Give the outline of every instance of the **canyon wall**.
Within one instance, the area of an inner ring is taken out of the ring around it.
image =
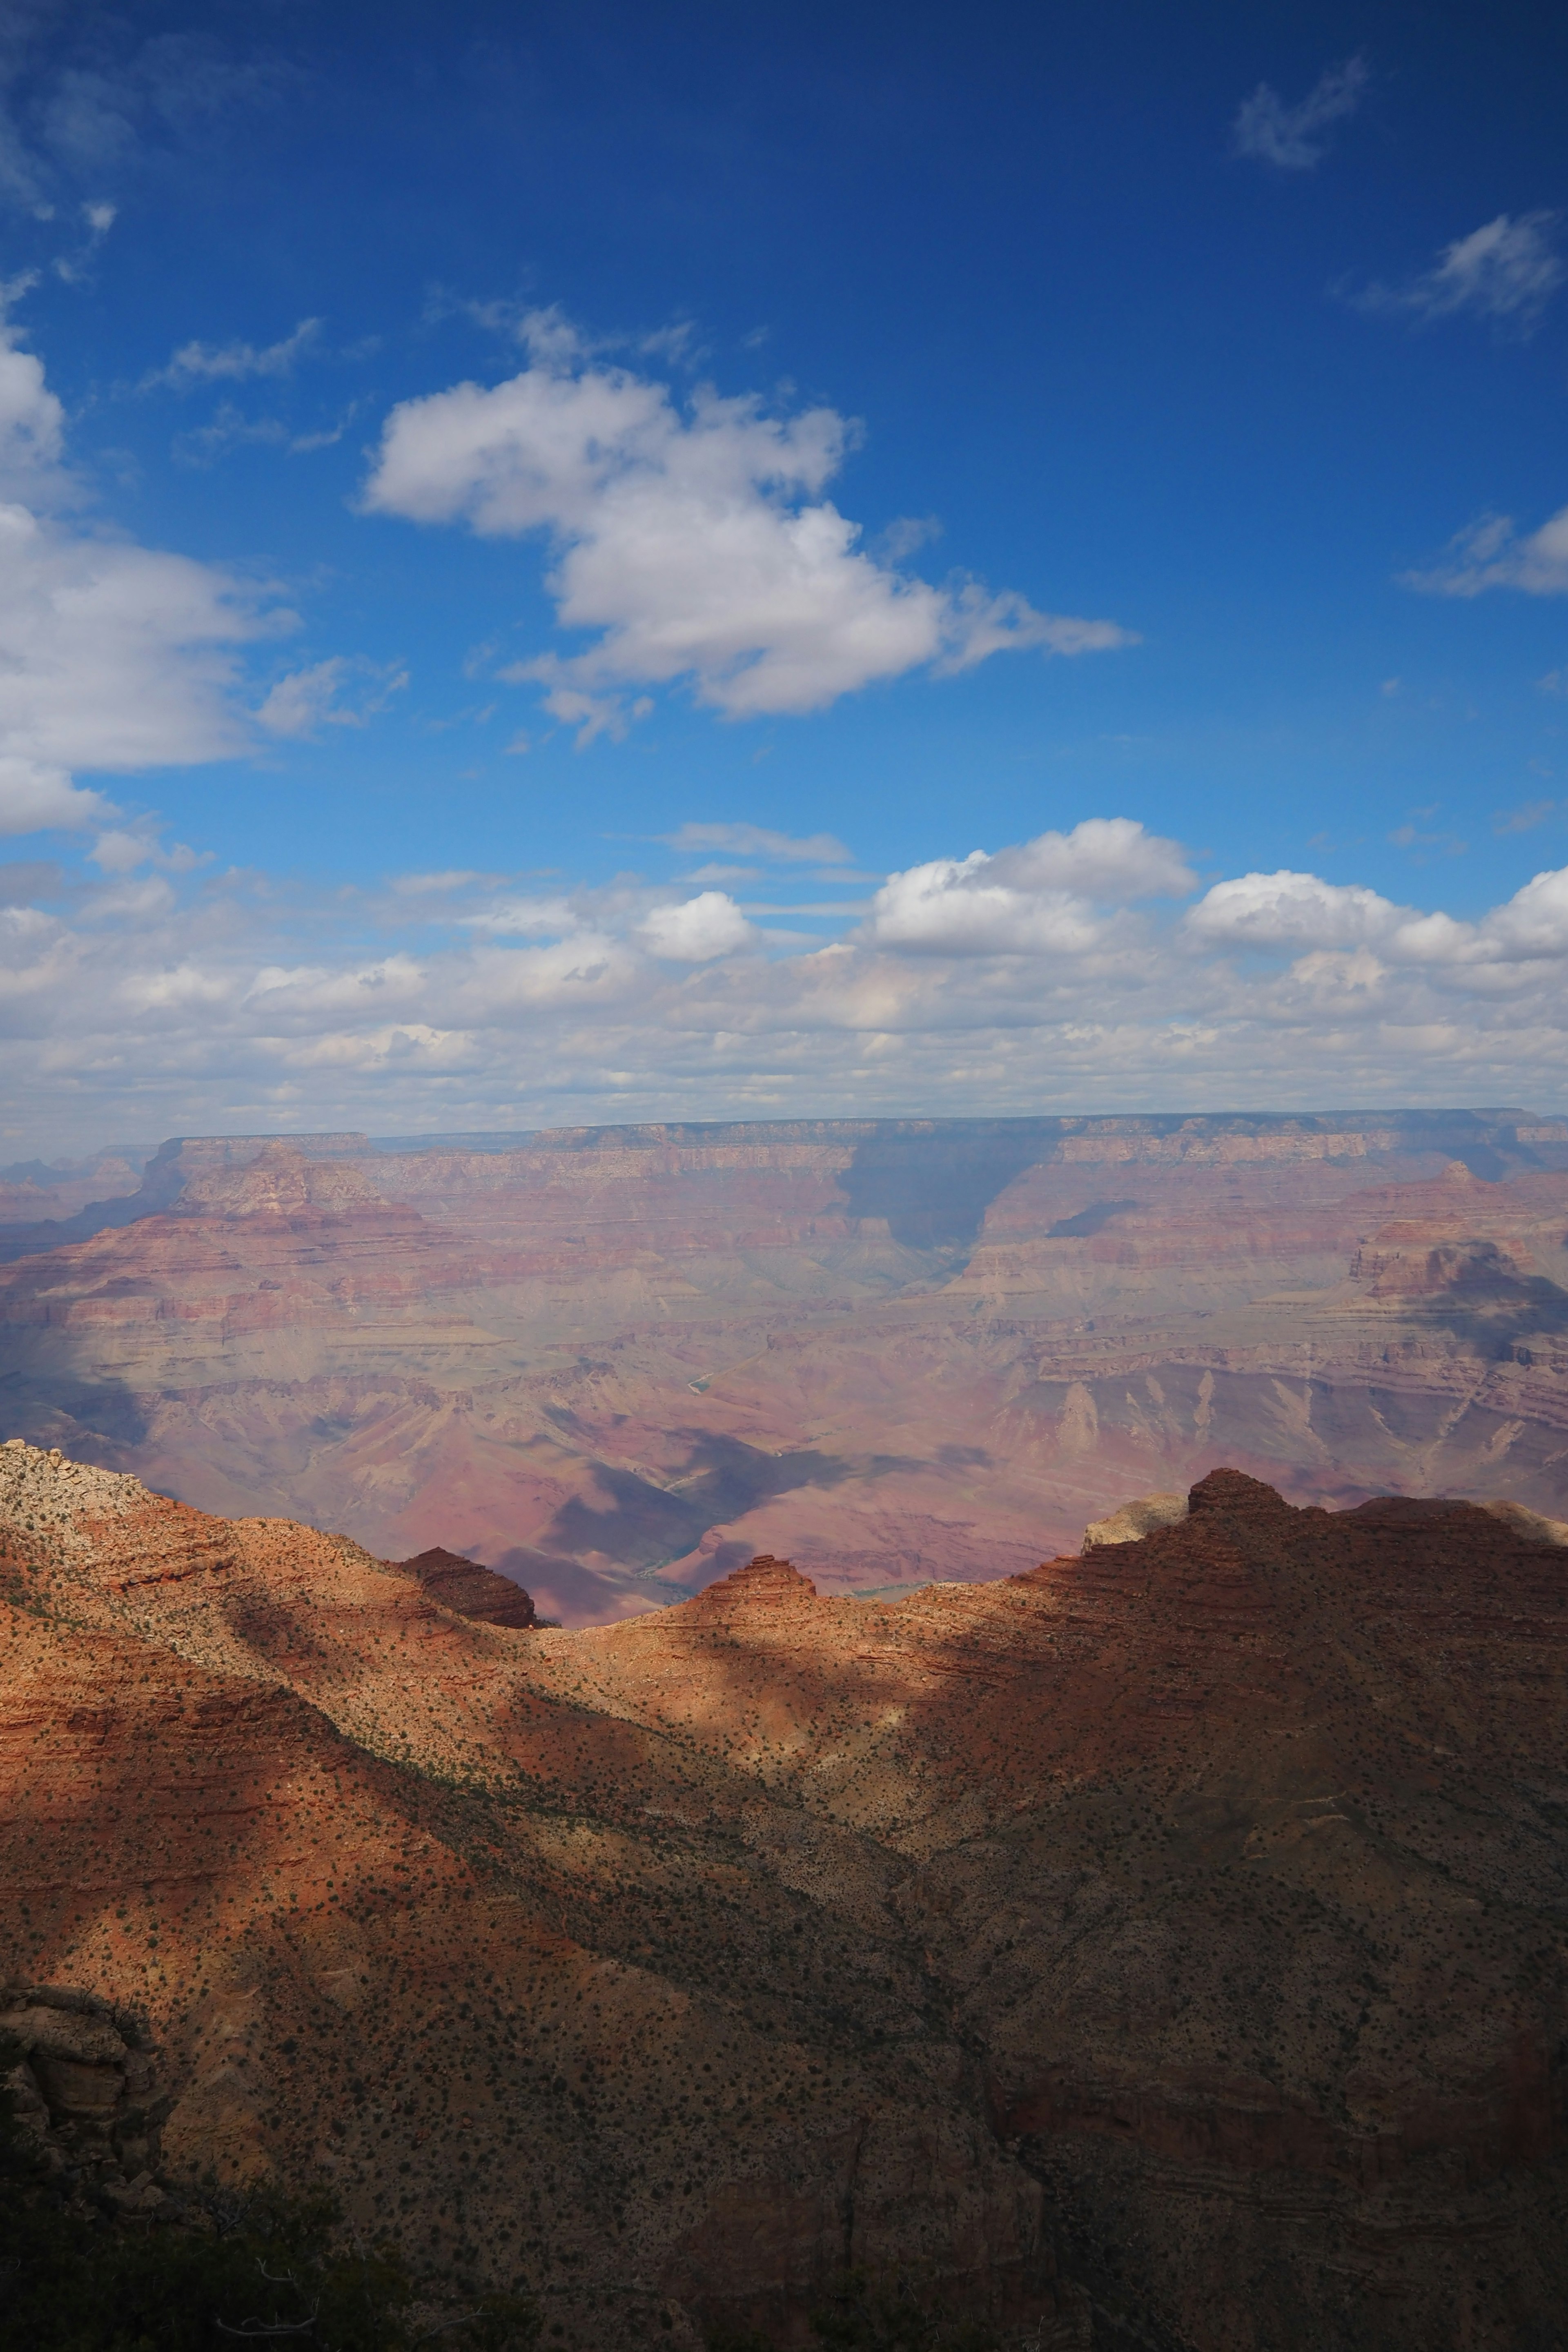
[[[1321,1116],[812,1123],[615,1129],[377,1145],[365,1137],[179,1139],[150,1160],[141,1191],[82,1212],[72,1241],[56,1226],[0,1228],[0,1424],[226,1514],[279,1510],[404,1557],[442,1544],[520,1578],[548,1617],[608,1622],[680,1598],[760,1550],[792,1557],[831,1592],[1021,1571],[1131,1493],[1184,1487],[1221,1460],[1242,1465],[1300,1501],[1503,1491],[1549,1514],[1568,1507],[1568,1127],[1519,1111]]]

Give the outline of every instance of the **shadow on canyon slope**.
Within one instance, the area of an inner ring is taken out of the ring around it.
[[[681,1432],[690,1447],[687,1468],[663,1487],[632,1471],[596,1462],[595,1478],[610,1501],[602,1510],[574,1496],[560,1508],[543,1537],[543,1549],[552,1557],[589,1554],[637,1570],[658,1566],[690,1550],[714,1524],[742,1517],[771,1497],[807,1486],[833,1487],[851,1478],[919,1470],[923,1465],[894,1455],[840,1457],[809,1447],[772,1454],[723,1433]]]
[[[147,1399],[114,1377],[38,1388],[20,1374],[0,1375],[0,1435],[26,1437],[33,1444],[61,1447],[78,1460],[112,1470],[130,1470],[135,1452],[148,1444],[151,1433]]]
[[[1512,1259],[1491,1242],[1467,1241],[1389,1255],[1358,1258],[1356,1278],[1365,1281],[1370,1298],[1396,1304],[1413,1321],[1436,1327],[1465,1350],[1493,1361],[1506,1359],[1531,1336],[1551,1336],[1568,1330],[1568,1291],[1543,1276],[1521,1274]]]
[[[938,1123],[926,1132],[891,1126],[860,1142],[839,1181],[853,1217],[885,1219],[892,1239],[909,1248],[956,1252],[973,1244],[991,1202],[1022,1172],[1047,1156],[1059,1139],[1060,1121],[995,1121]]]
[[[1089,1238],[1099,1234],[1110,1223],[1121,1214],[1136,1209],[1142,1204],[1135,1200],[1126,1199],[1094,1203],[1074,1215],[1058,1220],[1047,1229],[1044,1238],[1047,1240]]]

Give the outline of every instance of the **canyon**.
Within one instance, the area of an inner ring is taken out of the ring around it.
[[[759,1552],[791,1558],[825,1595],[907,1591],[931,1579],[984,1580],[1024,1572],[1133,1494],[1184,1490],[1220,1463],[1243,1468],[1300,1504],[1503,1493],[1550,1516],[1568,1511],[1568,1123],[1500,1111],[787,1123],[558,1130],[523,1137],[177,1139],[68,1216],[0,1223],[0,1426],[229,1517],[278,1512],[404,1558],[440,1546],[520,1580],[541,1615],[571,1625],[614,1622],[682,1601]]]
[[[515,1580],[443,1550],[395,1560],[284,1517],[207,1515],[123,1475],[14,1439],[0,1448],[0,2024],[21,2039],[26,2105],[62,2163],[91,2170],[149,2227],[205,2181],[241,2195],[271,2179],[330,2181],[352,2227],[536,2295],[548,2346],[695,2347],[731,2328],[794,2347],[845,2267],[906,2278],[1036,2346],[1200,2352],[1508,2352],[1558,2344],[1568,2297],[1568,1526],[1523,1505],[1396,1497],[1301,1507],[1234,1467],[1103,1515],[1075,1550],[984,1581],[931,1580],[901,1595],[827,1594],[785,1559],[755,1557],[668,1606],[576,1631],[542,1626]]]

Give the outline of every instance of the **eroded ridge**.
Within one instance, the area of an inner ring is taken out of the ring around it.
[[[0,1963],[14,1982],[78,1989],[144,2017],[168,2092],[155,2188],[174,2195],[195,2169],[331,2177],[357,2221],[537,2284],[563,2344],[681,2343],[721,2319],[803,2344],[810,2305],[843,2263],[919,2267],[933,2284],[1059,2345],[1114,2339],[1234,2352],[1321,2342],[1411,2352],[1547,2343],[1568,2296],[1565,2254],[1568,1554],[1556,1524],[1503,1507],[1383,1498],[1347,1511],[1293,1507],[1258,1479],[1215,1470],[1161,1525],[988,1585],[933,1584],[899,1600],[825,1596],[787,1561],[762,1556],[683,1604],[607,1629],[549,1631],[455,1553],[395,1564],[287,1520],[213,1520],[119,1480],[106,1495],[35,1448],[0,1492],[0,1874],[16,1894]]]

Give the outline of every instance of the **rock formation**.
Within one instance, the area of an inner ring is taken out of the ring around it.
[[[0,1464],[0,1977],[36,2053],[34,2081],[85,2131],[123,2131],[135,2020],[154,2043],[166,2112],[153,2183],[330,2178],[355,2224],[536,2285],[563,2347],[689,2343],[720,2321],[805,2344],[807,2312],[845,2263],[906,2273],[1053,2343],[1229,2352],[1489,2352],[1552,2344],[1568,2300],[1568,1945],[1567,1550],[1529,1515],[1408,1497],[1306,1509],[1230,1468],[1197,1482],[1184,1518],[984,1584],[937,1582],[903,1598],[833,1596],[784,1559],[760,1558],[678,1607],[579,1633],[497,1622],[459,1557],[395,1563],[288,1520],[214,1518],[34,1447],[9,1445]],[[37,1985],[91,1996],[68,2012]]]
[[[789,1555],[829,1593],[1021,1571],[1133,1495],[1183,1491],[1219,1462],[1236,1462],[1301,1503],[1352,1504],[1372,1492],[1508,1494],[1547,1517],[1568,1509],[1568,1128],[1503,1112],[1328,1118],[858,1122],[563,1132],[500,1148],[374,1146],[364,1137],[179,1139],[149,1162],[141,1192],[77,1223],[1,1237],[0,1351],[2,1423],[230,1517],[271,1510],[355,1532],[389,1557],[445,1546],[519,1578],[552,1620],[608,1622],[687,1595],[761,1551]]]
[[[5,2078],[17,2123],[57,2181],[130,2221],[183,2218],[183,2204],[153,2178],[161,2158],[159,2126],[170,2105],[157,2095],[153,2063],[137,2017],[78,1989],[0,1982],[0,2049],[12,2058]]]

